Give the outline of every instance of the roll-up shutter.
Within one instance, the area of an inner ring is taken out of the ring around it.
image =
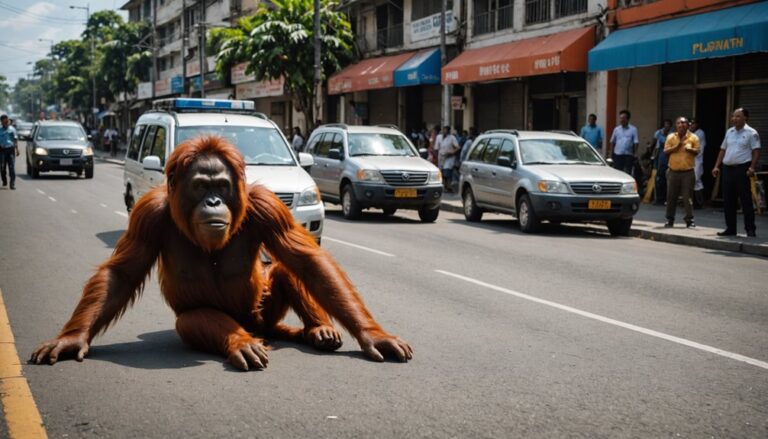
[[[691,89],[689,90],[675,90],[662,92],[662,120],[669,119],[674,122],[677,117],[684,116],[690,119],[693,115],[693,107],[695,92],[695,90]]]
[[[441,117],[442,87],[439,85],[429,85],[425,86],[422,86],[422,103],[423,121],[430,129],[436,125],[440,125]]]
[[[761,150],[759,165],[760,170],[764,170],[768,165],[768,110],[768,105],[768,84],[762,84],[760,85],[753,85],[736,87],[736,103],[737,107],[744,107],[749,111],[750,115],[747,123],[753,128],[757,130],[760,136],[762,149]]]
[[[506,82],[500,84],[498,97],[495,98],[500,100],[498,120],[499,124],[499,128],[525,130],[524,117],[524,85],[520,82]]]
[[[500,97],[498,84],[480,84],[474,90],[475,114],[475,125],[478,130],[483,131],[501,128],[499,121]]]
[[[369,122],[371,125],[382,124],[393,124],[397,125],[397,89],[393,88],[378,90],[368,90]]]

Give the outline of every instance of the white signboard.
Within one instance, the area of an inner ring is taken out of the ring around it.
[[[152,82],[141,82],[138,84],[137,95],[137,99],[146,99],[152,97]]]
[[[411,22],[411,41],[414,42],[440,36],[440,20],[441,14],[438,13],[433,15],[420,19]],[[446,11],[446,33],[454,32],[457,28],[457,24],[454,18],[452,9],[451,10]]]
[[[250,99],[274,96],[282,96],[284,92],[284,79],[282,77],[276,80],[250,82],[236,85],[236,99]]]
[[[248,75],[247,76],[245,72],[248,64],[247,62],[243,62],[232,67],[231,72],[231,84],[239,84],[254,81],[256,77],[252,74]]]

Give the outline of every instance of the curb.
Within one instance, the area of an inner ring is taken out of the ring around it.
[[[632,227],[630,231],[630,236],[643,239],[674,244],[685,245],[714,250],[748,254],[757,256],[768,257],[768,246],[735,241],[686,236],[656,232],[643,227]],[[441,210],[450,212],[463,214],[463,207],[452,204],[443,202],[441,205]],[[597,229],[598,227],[585,222],[584,226],[591,227]]]

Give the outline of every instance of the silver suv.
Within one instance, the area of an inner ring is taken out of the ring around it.
[[[460,188],[462,196],[464,215],[468,221],[479,221],[484,211],[494,211],[517,215],[522,232],[536,232],[543,220],[556,223],[567,221],[606,221],[610,234],[625,236],[629,234],[634,215],[638,210],[640,201],[635,180],[626,173],[611,168],[589,144],[574,133],[503,130],[491,130],[478,137],[472,145],[466,159],[461,166]]]
[[[416,209],[422,222],[433,222],[438,218],[443,188],[441,182],[441,174],[437,167],[421,157],[427,151],[418,151],[402,133],[394,127],[382,126],[350,126],[343,124],[327,124],[319,127],[313,132],[307,144],[307,151],[315,161],[309,172],[319,188],[323,201],[341,204],[344,217],[348,219],[358,219],[363,209],[372,208],[382,209],[386,215],[394,214],[397,209]]]
[[[125,198],[126,207],[130,211],[136,201],[153,187],[165,182],[164,165],[176,145],[194,136],[212,134],[224,137],[239,149],[245,158],[247,183],[259,183],[273,191],[290,209],[295,219],[301,224],[320,242],[324,220],[324,207],[315,184],[304,168],[312,165],[312,157],[307,154],[296,154],[275,124],[265,116],[253,111],[254,103],[249,101],[174,98],[155,101],[155,109],[144,113],[137,121],[125,160],[124,176]]]

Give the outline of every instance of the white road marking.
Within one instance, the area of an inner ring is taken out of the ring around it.
[[[116,214],[125,218],[128,218],[128,214],[125,212],[118,211],[114,211]]]
[[[69,211],[73,214],[77,214],[78,212],[76,210],[72,209]]]
[[[45,192],[39,189],[36,189],[36,191],[42,195],[46,195]]]
[[[48,196],[49,200],[53,201],[51,202],[55,202],[57,201],[54,197]]]
[[[555,308],[591,319],[616,326],[647,335],[676,343],[734,360],[742,362],[768,370],[768,362],[763,361],[682,338],[606,317],[547,300],[538,298],[461,275],[441,270],[435,270],[436,272],[497,291],[520,298]]]
[[[394,257],[395,255],[374,249],[355,244],[325,236],[321,238],[325,241],[325,240],[338,243],[370,252],[381,255],[390,257]]]
[[[100,203],[100,206],[104,208],[107,208],[107,205],[103,203]]]

